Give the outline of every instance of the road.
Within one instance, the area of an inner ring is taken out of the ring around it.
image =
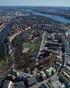
[[[44,40],[45,36],[44,38],[45,34],[45,32],[44,30],[42,37],[42,39],[40,47],[38,54],[39,57],[40,53],[40,52],[43,48],[45,44],[44,45],[45,38]]]

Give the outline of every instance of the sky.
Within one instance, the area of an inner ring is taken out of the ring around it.
[[[70,8],[70,0],[0,0],[0,6],[69,6]]]

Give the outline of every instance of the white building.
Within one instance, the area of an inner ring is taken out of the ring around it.
[[[51,67],[46,70],[45,71],[49,77],[50,76],[51,76],[53,71],[54,74],[56,71],[53,67]]]

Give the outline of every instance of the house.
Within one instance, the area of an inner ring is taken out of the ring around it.
[[[36,83],[37,83],[36,75],[33,75],[27,78],[28,86],[30,86]]]
[[[51,67],[46,70],[45,71],[45,72],[47,75],[48,76],[54,75],[53,74],[57,71],[52,67]]]
[[[40,74],[43,80],[47,79],[46,78],[46,75],[44,71],[40,71]]]

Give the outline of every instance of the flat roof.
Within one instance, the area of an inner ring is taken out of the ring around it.
[[[61,87],[65,85],[61,84],[59,80],[55,80],[57,81],[54,81],[51,83],[54,88],[62,88],[64,87]]]

